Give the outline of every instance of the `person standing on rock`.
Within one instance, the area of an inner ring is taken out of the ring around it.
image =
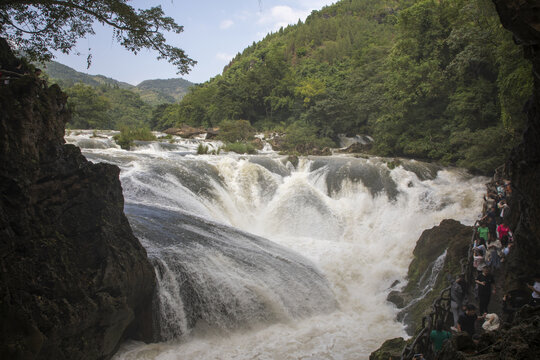
[[[454,323],[454,327],[457,327],[458,321],[462,311],[461,311],[463,303],[464,295],[463,287],[464,281],[464,275],[460,275],[453,283],[451,287],[450,293],[451,303],[451,310],[453,315]]]
[[[483,219],[480,223],[479,227],[477,228],[478,236],[484,240],[485,241],[489,240],[488,239],[489,229],[486,224],[486,221],[484,220]]]
[[[486,314],[488,310],[489,300],[490,302],[491,293],[495,293],[494,280],[492,276],[489,272],[489,268],[485,266],[482,270],[482,273],[479,274],[476,280],[476,284],[478,285],[478,289],[479,309],[481,315]]]
[[[490,207],[492,208],[489,208],[486,214],[486,216],[484,216],[483,220],[485,220],[489,231],[489,234],[491,234],[491,236],[495,238],[497,236],[496,231],[497,223],[496,225],[497,214],[495,210],[495,207]]]

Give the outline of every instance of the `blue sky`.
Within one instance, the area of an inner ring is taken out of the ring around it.
[[[184,32],[178,35],[174,34],[167,35],[168,41],[173,45],[181,48],[198,63],[188,75],[181,76],[190,81],[198,83],[203,82],[219,74],[232,57],[255,41],[259,41],[267,34],[289,24],[294,24],[300,19],[304,20],[313,11],[334,3],[336,0],[215,0],[136,0],[129,3],[136,8],[148,8],[152,6],[161,5],[166,15],[174,18],[177,23],[184,26]],[[112,39],[112,29],[95,25],[96,35],[80,40],[71,55],[58,54],[55,60],[80,71],[92,74],[100,74],[135,85],[146,79],[166,79],[180,76],[176,74],[176,69],[164,60],[156,61],[156,53],[145,50],[136,55],[125,50]],[[89,52],[93,55],[91,68],[86,69],[86,58]]]

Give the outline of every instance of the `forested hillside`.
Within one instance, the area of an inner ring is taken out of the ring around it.
[[[375,137],[374,153],[382,155],[429,159],[487,172],[498,166],[519,138],[525,121],[522,106],[531,92],[530,67],[524,60],[520,49],[514,45],[510,34],[502,28],[490,0],[423,0],[419,1],[377,0],[345,0],[314,12],[302,23],[282,29],[247,48],[233,59],[222,74],[201,85],[192,88],[180,103],[161,107],[154,118],[154,126],[159,129],[186,124],[197,126],[215,126],[226,120],[247,120],[259,130],[282,130],[311,140],[314,144],[335,141],[339,133],[349,134],[366,133]]]
[[[160,93],[165,94],[174,100],[169,102],[180,101],[187,92],[189,88],[194,85],[194,84],[189,81],[179,78],[173,78],[171,79],[162,79],[146,80],[137,85],[136,88],[140,91],[147,91]]]
[[[100,75],[91,75],[79,72],[67,66],[51,61],[46,64],[45,70],[50,82],[58,83],[69,95],[68,105],[73,113],[73,118],[69,126],[75,128],[118,129],[124,126],[137,127],[149,127],[154,109],[163,104],[170,104],[180,100],[194,83],[180,78],[161,80],[146,80],[136,86]]]
[[[50,78],[52,80],[64,87],[70,87],[77,83],[82,83],[96,87],[102,85],[110,85],[125,89],[129,89],[134,87],[133,85],[100,75],[91,75],[77,71],[67,66],[54,61],[50,61],[45,64],[45,71]]]

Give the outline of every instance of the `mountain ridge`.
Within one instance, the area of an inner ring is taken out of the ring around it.
[[[94,75],[78,71],[68,66],[55,61],[52,61],[45,64],[45,70],[52,82],[56,82],[64,88],[73,86],[78,83],[81,83],[95,87],[106,85],[128,90],[138,93],[143,101],[151,105],[156,105],[166,103],[174,103],[181,100],[191,86],[196,84],[181,78],[157,79],[151,79],[145,80],[136,85],[134,85],[124,82],[99,74]]]

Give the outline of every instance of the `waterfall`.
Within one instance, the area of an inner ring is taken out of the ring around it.
[[[350,156],[302,157],[295,167],[285,157],[272,152],[253,156],[231,154],[195,155],[199,141],[174,139],[170,142],[141,142],[131,151],[91,145],[90,132],[66,136],[67,142],[85,144],[84,154],[90,161],[118,164],[126,204],[125,211],[137,237],[141,240],[154,264],[159,284],[155,298],[155,320],[162,342],[154,344],[125,343],[115,359],[179,359],[216,359],[291,359],[302,358],[365,359],[385,339],[406,335],[402,324],[396,320],[396,309],[386,302],[387,290],[395,280],[404,281],[415,243],[422,231],[450,217],[469,225],[478,216],[486,179],[472,176],[459,169],[441,167],[412,160],[401,160],[399,166],[390,169],[383,158],[355,158]],[[426,276],[426,287],[435,274],[435,270]]]
[[[125,210],[135,232],[142,240],[155,264],[159,287],[156,302],[156,315],[161,339],[168,340],[187,335],[190,329],[199,326],[211,327],[223,330],[230,330],[279,321],[288,321],[314,314],[328,313],[336,309],[337,303],[326,279],[311,262],[299,255],[269,241],[246,233],[184,213],[143,205],[128,205]]]

